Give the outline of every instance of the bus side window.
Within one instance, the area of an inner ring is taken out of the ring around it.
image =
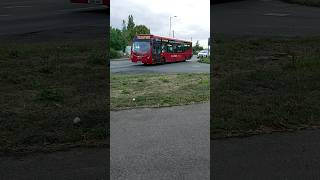
[[[176,52],[179,52],[177,53],[181,52],[181,45],[179,43],[176,47]]]
[[[173,53],[177,53],[177,45],[175,44],[173,44]]]
[[[179,47],[179,52],[182,52],[180,53],[184,52],[184,44],[180,44]]]
[[[185,44],[184,47],[184,51],[187,51],[188,49],[188,44]]]
[[[161,49],[162,53],[166,52],[166,48],[167,49],[165,44],[162,44],[162,48]]]
[[[167,52],[172,53],[173,52],[173,48],[172,45],[168,45],[167,48]]]

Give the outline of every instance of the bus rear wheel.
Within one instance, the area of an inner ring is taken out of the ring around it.
[[[187,59],[187,57],[185,56],[183,61],[184,63]]]

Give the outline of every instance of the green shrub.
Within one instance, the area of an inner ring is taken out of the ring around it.
[[[121,56],[117,51],[112,48],[110,48],[110,59],[118,58],[122,57]]]

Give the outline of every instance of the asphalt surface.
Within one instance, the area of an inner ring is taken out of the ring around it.
[[[225,34],[231,36],[297,36],[316,35],[320,35],[320,8],[314,7],[310,7],[285,3],[279,0],[245,0],[241,1],[237,1],[219,4],[211,5],[211,33],[216,34]]]
[[[59,152],[48,154],[43,153],[39,154],[33,154],[26,156],[4,157],[0,157],[0,180],[40,180],[44,179],[49,180],[86,180],[90,179],[99,180],[105,180],[109,178],[109,149],[105,148],[90,148],[88,149],[75,149],[68,151],[63,152]]]
[[[247,138],[235,138],[211,141],[211,159],[212,167],[211,171],[212,179],[219,180],[233,180],[231,179],[244,180],[256,179],[263,180],[299,180],[304,179],[309,180],[316,179],[320,179],[320,173],[319,169],[320,165],[320,130],[307,130],[303,131],[290,133],[278,133],[255,136]]]
[[[160,179],[209,180],[210,170],[210,151],[209,128],[210,124],[209,119],[209,104],[203,104],[184,106],[166,108],[148,109],[139,109],[111,112],[110,164],[110,168],[111,180],[145,180]]]
[[[65,40],[70,39],[74,40],[95,38],[94,39],[106,37],[107,28],[109,25],[108,10],[105,6],[100,6],[84,4],[73,4],[68,1],[70,0],[14,0],[16,1],[8,0],[1,0],[0,5],[0,39],[15,40],[13,41],[22,40],[42,41],[53,40]]]
[[[210,72],[210,65],[208,64],[201,63],[197,62],[197,60],[196,56],[194,56],[189,60],[185,62],[169,63],[162,65],[147,65],[132,63],[129,59],[119,60],[111,60],[110,65],[110,71],[113,73],[166,73],[195,73],[206,72]]]

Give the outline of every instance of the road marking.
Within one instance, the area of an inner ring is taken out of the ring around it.
[[[7,17],[12,15],[4,14],[0,14],[0,17]]]
[[[33,6],[6,6],[8,7],[3,7],[7,9],[20,8],[29,8]]]
[[[267,13],[263,15],[268,16],[276,16],[281,17],[288,16],[291,14],[283,13]]]

